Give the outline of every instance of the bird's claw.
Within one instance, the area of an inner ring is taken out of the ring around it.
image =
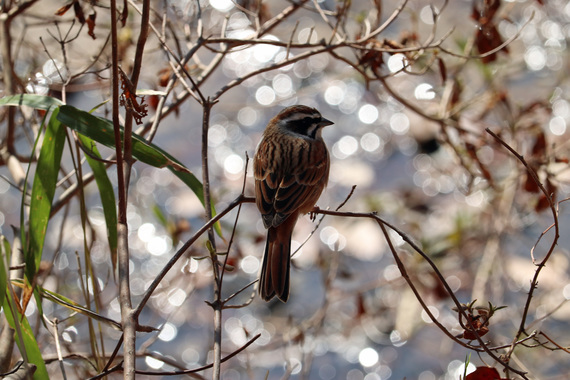
[[[320,208],[318,206],[314,206],[312,210],[309,213],[310,220],[314,222],[316,219],[317,215],[320,211]]]

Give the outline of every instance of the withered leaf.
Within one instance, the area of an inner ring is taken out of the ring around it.
[[[540,131],[537,136],[532,149],[532,155],[534,158],[538,158],[543,157],[546,151],[546,139],[545,134],[541,131]]]
[[[95,11],[89,15],[87,21],[88,30],[88,34],[94,39],[96,39],[94,29],[96,25],[95,23],[96,17],[96,13]]]
[[[437,58],[439,70],[442,81],[442,83],[445,83],[447,79],[447,71],[445,63],[440,57]]]
[[[128,15],[128,4],[127,0],[124,0],[123,6],[123,10],[121,14],[120,21],[121,21],[123,28],[126,24],[126,23]]]
[[[76,2],[72,2],[65,5],[58,9],[55,13],[56,16],[61,16],[65,14],[75,3]]]
[[[119,70],[121,78],[121,84],[120,105],[125,107],[129,111],[131,112],[135,121],[138,125],[142,124],[142,118],[147,116],[148,112],[148,105],[144,103],[144,97],[141,97],[140,104],[137,98],[136,91],[132,83],[123,70]]]
[[[85,16],[82,8],[79,2],[80,1],[75,1],[73,4],[75,15],[78,21],[82,24],[84,24],[86,20],[85,21]]]
[[[475,371],[469,374],[465,377],[465,380],[501,380],[500,374],[499,373],[495,368],[489,367],[477,367]]]

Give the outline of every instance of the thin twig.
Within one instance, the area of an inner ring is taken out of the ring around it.
[[[553,253],[559,239],[560,234],[558,218],[558,212],[553,198],[541,182],[534,168],[527,163],[523,156],[516,151],[500,137],[494,132],[487,128],[486,132],[490,134],[493,138],[509,151],[515,158],[521,162],[533,180],[545,197],[548,203],[552,215],[554,228],[554,236],[548,251],[540,263],[535,264],[537,267],[533,276],[527,298],[524,306],[519,328],[513,339],[513,343],[506,357],[509,359],[514,352],[515,347],[514,342],[520,339],[521,335],[526,333],[526,320],[530,310],[530,306],[535,289],[536,290],[540,273]]]

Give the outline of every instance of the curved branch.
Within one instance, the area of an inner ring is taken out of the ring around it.
[[[383,232],[395,260],[401,273],[425,311],[437,327],[451,339],[457,343],[467,348],[480,352],[485,352],[504,367],[511,371],[528,380],[526,376],[526,372],[512,368],[508,363],[500,359],[485,343],[478,334],[474,334],[480,346],[480,347],[470,345],[458,339],[443,326],[431,312],[408,275],[403,264],[400,259],[386,229],[388,227],[398,234],[412,249],[422,256],[423,259],[427,261],[455,304],[461,316],[468,322],[467,324],[474,332],[476,329],[468,318],[461,304],[456,297],[451,288],[435,264],[428,255],[403,232],[393,225],[380,218],[376,213],[363,213],[341,212],[325,210],[317,210],[313,212],[324,214],[344,217],[367,218],[372,219],[378,223]]]

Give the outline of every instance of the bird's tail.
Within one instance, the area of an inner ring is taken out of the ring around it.
[[[259,286],[259,291],[261,298],[267,301],[276,296],[283,302],[287,302],[289,295],[290,263],[290,255],[291,233],[286,234],[289,236],[282,236],[276,228],[269,228],[261,272]]]

